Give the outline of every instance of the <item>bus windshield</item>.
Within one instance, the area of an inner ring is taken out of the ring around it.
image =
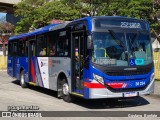
[[[146,32],[141,31],[131,32],[127,32],[117,31],[109,30],[106,32],[93,32],[93,37],[92,35],[93,41],[93,46],[92,62],[96,63],[97,64],[111,66],[137,66],[150,64],[152,61],[152,55],[150,39],[149,34]]]

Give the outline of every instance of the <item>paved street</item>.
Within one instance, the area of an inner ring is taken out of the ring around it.
[[[6,71],[0,71],[0,111],[7,111],[8,106],[21,106],[26,105],[24,106],[29,106],[33,105],[34,106],[38,106],[40,109],[40,111],[160,111],[160,85],[160,81],[156,82],[156,86],[155,95],[145,96],[138,98],[135,100],[122,101],[110,100],[87,100],[79,99],[72,103],[67,103],[62,100],[63,99],[58,99],[56,96],[56,92],[38,87],[29,86],[31,87],[24,89],[23,90],[16,80],[10,77],[6,74]],[[109,118],[112,119],[121,119],[119,118]],[[86,118],[89,119],[96,119],[94,118]],[[65,120],[68,119],[70,118],[65,118]],[[126,119],[128,118],[122,118],[124,119],[122,120]],[[82,119],[80,118],[75,118],[78,119]],[[52,118],[48,118],[46,119],[50,119]],[[104,119],[106,118],[102,118],[100,119]],[[64,119],[63,118],[59,118],[62,119]]]

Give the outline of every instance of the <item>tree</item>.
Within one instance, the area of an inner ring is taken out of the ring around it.
[[[152,24],[151,25],[152,30],[151,28],[151,30],[154,37],[156,37],[160,44],[160,21],[158,20],[158,16],[160,19],[160,0],[154,0],[153,5],[153,11],[150,17],[150,20]]]
[[[97,15],[112,15],[125,16],[137,18],[141,19],[146,20],[150,23],[151,28],[152,36],[156,37],[159,42],[160,42],[160,21],[158,21],[158,16],[160,16],[160,0],[139,0],[141,1],[133,0],[109,0],[107,4],[107,2],[102,4],[102,5],[99,9],[97,13],[99,14]]]
[[[17,4],[16,15],[21,16],[22,16],[22,18],[20,22],[18,22],[18,26],[16,26],[16,32],[18,33],[27,32],[31,26],[34,29],[38,27],[39,23],[43,23],[44,25],[48,24],[51,19],[56,19],[64,21],[67,20],[72,20],[80,18],[86,16],[93,16],[98,15],[96,16],[106,15],[113,16],[111,15],[125,16],[137,18],[142,19],[149,21],[150,25],[151,25],[152,35],[154,36],[160,41],[159,35],[160,33],[159,28],[160,30],[160,23],[158,20],[158,16],[160,16],[160,0],[139,0],[141,1],[133,0],[53,0],[55,1],[45,3],[44,0],[23,0],[23,1]]]
[[[63,20],[63,21],[67,20],[72,20],[78,18],[79,18],[79,14],[76,9],[72,9],[71,7],[64,4],[63,2],[59,1],[54,1],[45,3],[44,0],[34,0],[36,1],[30,0],[23,0],[23,1],[17,4],[16,6],[16,10],[15,12],[16,16],[20,16],[22,17],[20,22],[18,22],[16,28],[15,32],[18,33],[28,32],[30,27],[31,28],[35,29],[38,28],[39,24],[43,23],[45,25],[49,24],[49,20],[50,21],[53,19]]]
[[[44,0],[24,0],[20,2],[16,5],[15,4],[16,9],[15,14],[17,16],[21,16],[21,20],[18,22],[15,30],[15,34],[26,32],[28,32],[33,22],[33,21],[37,19],[36,16],[37,12],[37,8],[41,7],[44,3]]]
[[[53,19],[56,19],[64,21],[72,20],[78,18],[79,18],[79,14],[76,9],[73,9],[69,6],[67,6],[60,1],[54,1],[52,2],[48,2],[41,7],[42,8],[36,9],[40,12],[39,13],[46,22],[48,22]]]
[[[108,0],[108,1],[103,3],[98,11],[98,15],[109,15],[113,16],[111,15],[125,16],[138,18],[142,19],[143,17],[143,20],[146,16],[148,17],[152,8],[152,0],[143,0],[139,1],[135,0]]]
[[[97,11],[99,11],[99,6],[100,8],[103,3],[108,3],[109,0],[61,0],[61,2],[65,4],[67,6],[71,7],[72,9],[76,9],[78,12],[80,16],[79,16],[80,18],[84,16],[93,16],[97,15]]]
[[[0,24],[0,41],[1,41],[3,45],[2,52],[3,50],[3,55],[6,56],[6,48],[5,44],[8,40],[8,39],[12,34],[14,30],[14,25],[13,25],[10,23],[5,21],[1,21]]]

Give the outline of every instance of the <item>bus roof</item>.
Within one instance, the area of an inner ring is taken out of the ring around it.
[[[110,20],[115,19],[128,20],[134,20],[143,21],[145,20],[133,18],[124,16],[94,16],[92,17],[86,17],[74,20],[69,23],[68,26],[73,25],[73,24],[78,22],[81,21],[87,21],[88,23],[88,30],[90,30],[91,32],[92,28],[92,21],[91,23],[92,19],[97,19],[95,18],[102,19],[109,19]]]
[[[49,31],[58,30],[66,27],[69,22],[70,24],[70,21],[65,21],[64,23],[56,25],[57,26],[51,26],[49,29]]]
[[[115,19],[126,19],[135,20],[144,21],[148,22],[146,20],[135,18],[124,16],[95,16],[91,18],[100,18],[104,19],[102,18]]]
[[[31,32],[26,33],[15,36],[10,37],[9,40],[19,39],[22,38],[26,37],[40,34],[54,30],[60,29],[66,27],[66,26],[74,23],[80,21],[86,20],[88,23],[88,27],[90,31],[92,29],[91,20],[95,18],[103,18],[101,19],[106,18],[113,19],[111,18],[115,19],[114,18],[118,19],[116,18],[123,19],[127,19],[138,20],[142,21],[144,20],[133,18],[131,18],[123,16],[95,16],[93,17],[86,17],[78,19],[68,22],[56,24],[51,24],[47,26],[37,29]]]
[[[10,37],[9,40],[19,39],[22,38],[30,36],[37,35],[43,33],[48,32],[50,28],[51,27],[59,25],[60,24],[50,24],[50,25],[37,29],[31,32],[26,33],[15,36]]]
[[[115,17],[116,19],[119,18],[119,19],[132,19],[132,20],[141,20],[141,19],[131,18],[131,17],[126,17],[126,16],[93,16],[93,17],[84,17],[84,18],[76,19],[76,20],[71,21],[71,24],[72,22],[78,22],[78,21],[86,20],[89,21],[95,18],[109,18],[109,19],[112,19],[112,18],[114,19]],[[142,21],[143,21],[143,20]]]

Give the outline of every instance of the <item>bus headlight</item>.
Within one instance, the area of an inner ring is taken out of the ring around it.
[[[104,85],[104,82],[103,77],[100,76],[93,73],[93,78],[100,83]]]
[[[155,76],[153,72],[150,77],[150,81],[154,80],[155,78]]]

